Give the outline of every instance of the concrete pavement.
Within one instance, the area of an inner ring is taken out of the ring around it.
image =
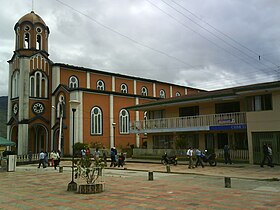
[[[166,167],[160,164],[152,163],[137,163],[128,161],[125,166],[126,170],[119,168],[106,168],[104,174],[105,190],[102,194],[84,195],[66,191],[68,183],[71,181],[71,170],[69,161],[62,161],[63,173],[56,172],[52,167],[38,169],[36,164],[21,166],[17,167],[16,172],[0,172],[0,179],[1,186],[0,191],[0,209],[109,209],[223,209],[280,209],[280,181],[274,181],[280,178],[280,172],[277,166],[274,168],[267,167],[261,168],[256,165],[239,164],[229,165],[220,164],[216,167],[209,167],[192,169],[188,169],[186,165],[171,166],[171,173],[166,173]],[[232,177],[231,182],[232,188],[224,188],[224,176]],[[148,171],[153,171],[154,181],[148,181]],[[81,184],[81,179],[77,181]]]

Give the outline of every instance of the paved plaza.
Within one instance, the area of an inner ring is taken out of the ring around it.
[[[171,166],[171,173],[166,173],[166,167],[160,164],[127,162],[125,166],[126,170],[119,168],[106,168],[104,173],[105,189],[104,193],[87,195],[67,191],[67,186],[71,179],[71,170],[69,161],[65,161],[60,164],[64,166],[62,174],[50,167],[37,169],[37,164],[20,166],[17,167],[16,172],[0,172],[0,209],[10,210],[21,209],[131,209],[280,209],[280,181],[277,181],[280,177],[279,167],[272,168],[268,167],[261,168],[256,165],[241,164],[239,165],[226,165],[220,164],[216,167],[211,167],[188,169],[186,165]],[[225,188],[224,177],[231,177],[231,188]],[[153,181],[148,181],[148,171],[153,171]]]

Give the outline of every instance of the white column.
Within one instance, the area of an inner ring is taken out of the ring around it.
[[[185,95],[188,95],[188,90],[189,89],[185,88]]]
[[[55,125],[56,115],[56,107],[55,100],[55,96],[52,96],[51,106],[52,104],[51,113],[51,128]],[[54,131],[55,130],[51,129],[51,136],[50,140],[51,138],[51,144],[50,146],[53,150],[54,144],[53,146],[54,138]]]
[[[90,83],[90,72],[87,72],[87,87],[89,90],[91,86]]]
[[[60,83],[60,68],[59,66],[56,66],[52,67],[52,93],[54,92],[59,85]]]
[[[9,75],[8,79],[9,77],[8,84],[8,104],[7,117],[7,121],[9,121],[12,115],[12,109],[11,105],[12,107],[11,100],[11,90],[12,74],[13,70],[12,65],[14,64],[10,63],[9,66]],[[8,124],[7,129],[7,139],[10,139],[11,135],[10,137],[10,127]]]
[[[78,96],[78,101],[80,102],[79,109],[77,109],[76,114],[77,114],[77,118],[78,124],[76,124],[77,126],[77,131],[75,130],[76,134],[77,132],[77,137],[79,142],[83,142],[83,95],[82,91],[79,91]]]
[[[76,109],[74,117],[75,118],[74,121],[75,121],[74,128],[75,129],[74,134],[75,134],[74,139],[74,144],[78,142],[84,143],[83,142],[83,113],[82,96],[82,92],[78,91],[72,91],[70,95],[70,101],[75,101],[76,103],[65,102],[68,103],[69,103],[70,110],[69,111],[69,117],[70,121],[69,128],[69,154],[73,155],[72,154],[73,138],[73,113],[72,108],[74,108]]]
[[[174,97],[173,96],[173,88],[171,84],[170,87],[170,91],[169,89],[170,93],[170,98]]]
[[[19,90],[19,119],[18,117],[19,123],[20,121],[29,119],[29,110],[30,112],[29,103],[29,76],[30,62],[28,58],[21,58],[20,61],[20,69]],[[24,124],[20,123],[18,125],[18,153],[19,155],[28,154],[28,123]]]
[[[153,97],[156,97],[156,85],[157,84],[153,83]]]
[[[17,144],[18,150],[18,155],[24,155],[28,154],[28,124],[18,124],[18,146]]]
[[[135,135],[137,136],[135,136],[136,138],[136,147],[139,148],[140,146],[140,136],[137,132]],[[139,111],[136,111],[136,116],[135,117],[136,119],[134,120],[139,121]],[[135,105],[138,105],[139,103],[139,99],[137,96],[135,99]]]
[[[133,92],[135,96],[137,93],[137,82],[138,81],[134,80],[134,92]]]
[[[110,110],[109,108],[110,112],[109,114],[110,120],[109,119],[110,126],[109,124],[110,128],[110,148],[114,147],[115,146],[114,143],[115,139],[114,138],[114,130],[113,126],[114,120],[114,98],[113,94],[110,94],[110,103],[109,101]]]
[[[112,76],[112,91],[115,92],[115,76]]]

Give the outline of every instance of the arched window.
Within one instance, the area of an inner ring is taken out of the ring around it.
[[[12,77],[12,90],[11,95],[12,93],[12,98],[18,97],[19,96],[18,92],[19,88],[19,71],[15,71]]]
[[[105,90],[105,85],[103,81],[102,80],[98,80],[96,86],[97,86],[97,90]]]
[[[31,75],[30,76],[30,97],[34,97],[47,98],[48,96],[48,80],[46,75],[40,71],[36,71]]]
[[[120,86],[121,90],[121,93],[128,93],[128,89],[126,84],[122,83],[124,84],[121,84],[121,88]]]
[[[129,134],[129,114],[127,110],[123,109],[122,109],[119,114],[119,126],[120,134]]]
[[[181,96],[180,92],[176,92],[176,97]]]
[[[78,80],[76,76],[71,76],[69,79],[69,88],[78,88],[79,87]]]
[[[159,93],[160,97],[161,98],[165,98],[166,97],[165,92],[162,88]]]
[[[100,108],[98,107],[93,107],[91,111],[91,135],[101,135],[102,133],[102,128],[103,122],[102,117],[103,119],[102,114],[102,112]]]
[[[148,89],[146,87],[142,87],[141,90],[141,95],[144,96],[148,96]]]
[[[42,42],[41,35],[38,34],[36,37],[36,48],[37,50],[41,50],[42,48]]]
[[[24,32],[24,49],[29,49],[30,47],[30,34],[26,32],[25,34]]]

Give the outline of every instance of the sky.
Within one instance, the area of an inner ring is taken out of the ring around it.
[[[42,18],[50,29],[49,44],[49,58],[55,63],[61,63],[160,81],[208,90],[213,90],[256,83],[280,80],[280,0],[274,0],[135,0],[32,0],[5,0],[0,0],[1,9],[0,18],[0,96],[8,95],[8,71],[9,67],[7,61],[11,59],[15,46],[15,39],[14,26],[21,17],[33,10]]]

